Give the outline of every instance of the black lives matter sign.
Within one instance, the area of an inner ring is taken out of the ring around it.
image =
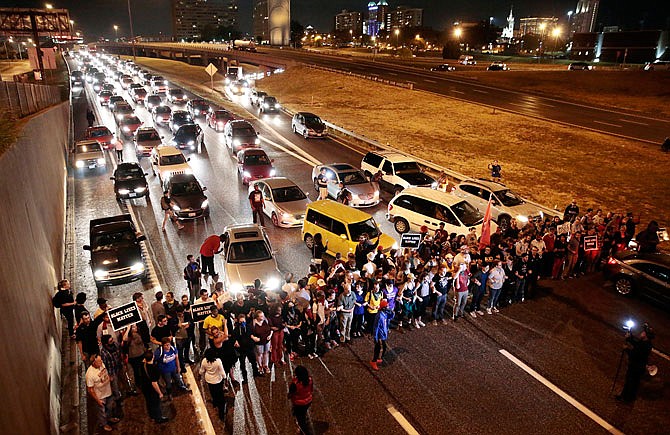
[[[401,234],[401,238],[400,247],[403,248],[407,248],[414,249],[418,248],[420,244],[423,236],[419,233],[405,233]]]
[[[140,312],[135,301],[132,302],[119,307],[110,309],[107,311],[114,331],[118,331],[131,325],[142,321]]]
[[[211,302],[198,303],[191,306],[191,310],[192,316],[194,322],[201,322],[205,320],[211,313],[211,309],[216,306],[214,301],[209,301]]]

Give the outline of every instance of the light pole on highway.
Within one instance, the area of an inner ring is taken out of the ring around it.
[[[133,57],[133,61],[136,61],[136,55],[135,44],[133,26],[132,18],[131,5],[130,0],[127,0],[128,13],[129,17],[130,31],[131,40]]]
[[[560,27],[556,27],[552,30],[552,34],[554,37],[554,59],[556,58],[557,46],[557,41],[560,35],[561,35],[561,31]]]
[[[398,28],[396,28],[394,32],[394,33],[396,37],[396,49],[399,45],[399,39],[400,29]]]
[[[118,27],[119,29],[118,25],[113,25],[113,28],[115,32],[115,42],[118,42]]]
[[[539,45],[539,50],[538,63],[540,63],[543,55],[544,43],[543,45],[544,39],[544,34],[546,27],[546,22],[542,22],[539,26],[539,28],[541,31],[541,35]]]

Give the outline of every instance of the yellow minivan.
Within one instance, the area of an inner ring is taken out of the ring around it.
[[[327,253],[333,256],[340,252],[344,258],[350,252],[354,252],[360,236],[366,233],[372,242],[379,240],[379,244],[385,253],[398,246],[393,237],[382,233],[372,216],[362,211],[331,200],[320,200],[308,204],[302,229],[303,239],[308,248],[312,249],[315,235],[321,233],[323,244],[327,246]]]

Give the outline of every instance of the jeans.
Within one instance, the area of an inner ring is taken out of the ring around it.
[[[171,394],[172,388],[172,382],[175,381],[180,388],[185,389],[186,387],[183,381],[181,374],[176,370],[172,372],[162,373],[161,374],[165,382],[167,394]]]
[[[193,303],[199,296],[200,291],[202,287],[200,279],[199,278],[196,282],[188,281],[187,280],[187,285],[189,292],[189,298],[190,298],[189,302]]]
[[[490,309],[498,306],[498,299],[500,296],[502,288],[498,289],[491,288],[490,290],[490,294],[488,302],[488,308]]]
[[[465,308],[467,304],[468,291],[461,292],[456,292],[454,302],[453,317],[464,316]]]
[[[343,337],[347,341],[351,339],[351,332],[353,317],[353,313],[340,313],[340,325],[341,333]]]
[[[215,269],[214,266],[214,256],[208,257],[210,256],[207,256],[201,255],[201,260],[202,266],[201,271],[202,275],[208,275],[212,276],[216,275]]]
[[[567,256],[566,257],[566,261],[564,270],[563,274],[563,278],[566,278],[575,272],[575,267],[577,263],[578,259],[578,255],[576,252],[575,254],[568,252]]]
[[[472,300],[470,306],[470,310],[471,312],[480,310],[480,305],[484,295],[485,295],[485,290],[478,286],[476,286],[473,292],[473,295]]]
[[[441,295],[442,294],[437,294],[434,313],[433,314],[434,320],[443,320],[444,318],[444,313],[446,305],[447,298],[447,294]]]
[[[244,382],[248,379],[247,375],[246,360],[250,361],[254,375],[258,375],[258,368],[256,362],[256,357],[253,348],[245,350],[240,348],[238,349],[239,353],[239,358],[240,368]]]
[[[102,399],[103,405],[101,406],[96,403],[95,405],[96,409],[96,421],[99,427],[106,426],[108,419],[112,417],[112,412],[115,406],[115,399],[113,395],[106,398]]]
[[[253,222],[254,224],[258,223],[259,225],[264,226],[264,216],[263,209],[261,208],[252,208]]]
[[[182,370],[186,369],[185,368],[185,363],[189,361],[190,347],[190,338],[185,338],[181,339],[176,339],[176,344],[178,355],[179,360]]]
[[[375,340],[374,353],[373,357],[373,361],[377,361],[381,358],[382,360],[387,350],[387,340]],[[381,354],[380,356],[380,352],[381,350]]]
[[[74,313],[72,307],[68,307],[65,309],[61,309],[60,311],[62,316],[66,318],[68,331],[69,336],[73,336],[74,334],[74,322],[75,324]]]
[[[222,421],[225,420],[226,406],[225,398],[224,393],[224,384],[226,381],[224,378],[220,383],[216,384],[207,384],[213,404],[218,410],[219,417]]]
[[[526,280],[525,278],[523,279],[518,279],[516,283],[515,291],[514,300],[518,302],[524,299],[524,292],[526,284]]]

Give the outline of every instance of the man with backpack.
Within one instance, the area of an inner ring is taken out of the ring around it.
[[[188,392],[192,391],[184,382],[181,375],[181,370],[177,350],[172,344],[170,337],[164,337],[161,341],[161,346],[157,348],[154,354],[155,363],[159,371],[165,382],[166,388],[166,392],[170,398],[172,395],[172,383],[176,382],[178,386],[182,391]]]
[[[189,254],[187,257],[188,264],[185,267],[183,271],[183,276],[187,283],[187,287],[189,291],[189,302],[194,302],[199,295],[201,288],[201,270],[199,261],[193,255]]]

